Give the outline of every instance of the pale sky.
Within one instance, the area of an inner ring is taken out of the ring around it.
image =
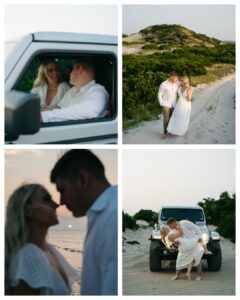
[[[54,184],[50,183],[49,176],[52,169],[57,160],[67,150],[51,150],[47,149],[37,150],[33,149],[29,150],[23,150],[17,149],[15,150],[5,150],[5,206],[9,197],[9,196],[14,190],[24,182],[39,183],[44,185],[51,194],[56,202],[59,203],[59,195]],[[108,150],[101,150],[90,150],[95,154],[96,154],[103,163],[105,167],[106,176],[112,185],[117,185],[117,150],[110,149]],[[85,218],[73,218],[72,213],[67,210],[64,205],[57,210],[60,221],[59,225],[54,227],[54,229],[62,229],[67,230],[69,224],[71,224],[73,230],[81,229],[85,229],[86,225],[86,221]]]
[[[127,34],[136,33],[142,29],[152,25],[167,24],[179,24],[198,33],[202,33],[207,35],[210,37],[214,37],[223,40],[228,40],[235,41],[235,5],[123,5],[123,33]]]
[[[222,192],[227,191],[231,193],[235,193],[235,154],[234,150],[223,150],[219,149],[215,150],[197,150],[193,149],[189,150],[180,150],[176,149],[168,150],[161,149],[143,150],[123,150],[123,210],[132,215],[142,209],[149,209],[158,212],[161,205],[195,205],[204,198],[211,197],[217,199]]]
[[[39,31],[53,31],[68,32],[89,33],[100,34],[117,35],[117,25],[118,21],[117,5],[5,5],[5,41],[14,41],[20,37],[29,33]]]

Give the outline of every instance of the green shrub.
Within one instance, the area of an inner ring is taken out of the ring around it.
[[[138,229],[138,224],[137,226],[136,221],[133,217],[126,213],[122,212],[122,231],[124,232],[126,228],[128,228],[134,230]]]
[[[135,220],[143,220],[149,223],[151,226],[155,224],[157,221],[158,214],[155,212],[151,210],[146,210],[142,209],[133,216]]]
[[[216,41],[216,46],[211,48],[204,46],[186,47],[177,48],[174,50],[148,55],[123,55],[123,85],[122,89],[123,95],[123,117],[124,123],[133,124],[141,123],[144,119],[156,119],[161,111],[157,97],[158,90],[161,83],[169,77],[169,73],[175,69],[181,76],[186,74],[192,78],[202,76],[203,79],[207,74],[207,68],[217,64],[235,64],[235,44],[227,44],[221,45]],[[166,45],[159,43],[157,47],[162,49],[166,49]],[[149,47],[153,48],[157,43],[150,41]],[[149,31],[153,32],[159,28],[153,26]],[[146,35],[149,34],[147,28],[142,32]],[[145,47],[148,48],[148,43]]]
[[[207,198],[202,200],[205,202],[200,202],[198,203],[204,210],[206,217],[210,224],[217,226],[217,231],[224,237],[229,238],[233,242],[235,242],[235,194],[231,195],[227,192],[223,192],[217,200],[213,198]]]

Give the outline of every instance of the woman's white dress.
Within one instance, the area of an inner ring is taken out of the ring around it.
[[[179,242],[178,249],[178,254],[176,262],[176,269],[179,270],[187,268],[190,263],[194,261],[194,265],[192,266],[197,266],[201,261],[204,251],[203,247],[202,247],[201,243],[198,242],[199,237],[197,236],[193,236],[195,237],[188,239],[190,238],[180,237],[174,240]],[[169,234],[173,233],[173,231],[172,230]]]
[[[48,86],[47,84],[44,84],[40,86],[34,87],[31,91],[31,93],[34,93],[39,94],[40,98],[41,109],[42,108],[48,108],[54,105],[58,104],[68,90],[71,88],[69,84],[65,82],[61,82],[58,86],[57,94],[56,94],[49,105],[46,102],[46,98]]]
[[[190,239],[185,238],[183,237],[177,238],[180,244],[179,243],[178,249],[179,251],[176,263],[176,269],[178,270],[186,268],[193,261],[194,261],[194,265],[192,266],[197,266],[201,261],[204,251],[203,247],[202,246],[198,241],[199,238],[197,236]]]
[[[29,243],[23,247],[19,250],[13,258],[11,262],[9,270],[10,284],[13,287],[18,285],[21,279],[31,287],[35,289],[39,289],[40,295],[70,295],[71,291],[71,286],[76,279],[77,275],[73,269],[63,257],[52,245],[48,244],[50,250],[58,261],[63,269],[68,279],[68,285],[58,271],[52,266],[44,252],[38,247],[35,244]]]
[[[191,101],[187,101],[187,90],[186,88],[184,92],[182,92],[181,86],[178,90],[178,92],[179,98],[169,122],[167,129],[168,132],[174,135],[182,136],[185,135],[189,125],[191,112]]]

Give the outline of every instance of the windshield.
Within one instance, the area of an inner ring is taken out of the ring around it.
[[[188,220],[194,222],[199,221],[197,222],[202,222],[204,221],[204,217],[203,213],[201,209],[197,209],[181,208],[166,208],[162,210],[160,219],[163,221],[166,221],[171,217],[175,218],[177,221],[184,220]]]

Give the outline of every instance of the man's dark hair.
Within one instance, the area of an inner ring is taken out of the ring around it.
[[[172,71],[170,74],[170,78],[172,76],[177,76],[178,77],[179,76],[177,72],[176,71]]]
[[[167,221],[167,225],[172,224],[170,223],[175,223],[176,221],[176,219],[172,217],[170,217]]]
[[[82,169],[88,172],[95,178],[99,180],[105,180],[105,174],[104,167],[102,163],[90,150],[84,149],[75,149],[67,152],[58,160],[51,172],[50,177],[51,182],[55,182],[57,178],[65,178],[72,179],[76,177],[78,170]]]

